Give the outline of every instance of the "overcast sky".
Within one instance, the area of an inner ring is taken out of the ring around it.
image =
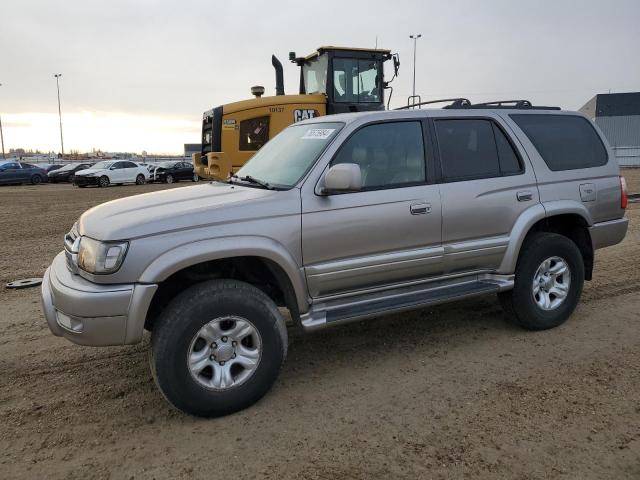
[[[411,91],[413,60],[410,33],[421,33],[417,51],[417,92],[425,99],[462,96],[478,101],[505,98],[526,98],[538,103],[577,109],[596,93],[640,91],[640,0],[435,1],[379,0],[359,1],[246,1],[0,0],[0,104],[6,148],[19,147],[59,151],[55,73],[60,73],[65,150],[100,149],[179,153],[183,143],[198,142],[201,112],[217,105],[249,98],[251,85],[265,85],[268,94],[273,94],[275,81],[269,55],[276,54],[284,64],[286,93],[297,93],[299,70],[287,61],[289,50],[305,56],[321,45],[373,47],[378,37],[378,46],[401,54],[400,76],[394,83],[393,106],[404,104]]]

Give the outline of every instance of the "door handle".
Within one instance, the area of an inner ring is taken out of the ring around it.
[[[431,212],[431,204],[429,203],[424,202],[422,203],[417,203],[410,205],[410,211],[412,215],[426,214]]]
[[[519,191],[521,192],[517,192],[517,200],[521,202],[533,200],[533,193],[530,191]]]

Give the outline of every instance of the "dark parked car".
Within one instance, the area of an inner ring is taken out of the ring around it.
[[[0,165],[0,184],[19,184],[30,183],[35,185],[48,180],[46,171],[32,164],[17,162],[9,162]]]
[[[72,182],[75,174],[78,171],[90,168],[94,164],[90,163],[81,163],[77,164],[68,164],[56,170],[48,172],[49,181],[53,183],[64,182]]]
[[[63,165],[61,164],[51,164],[44,167],[40,166],[47,172],[47,174],[51,172],[59,169],[63,167]]]
[[[175,181],[184,180],[198,181],[199,177],[194,172],[192,163],[181,161],[166,161],[158,164],[151,174],[151,181],[167,183],[174,183]]]

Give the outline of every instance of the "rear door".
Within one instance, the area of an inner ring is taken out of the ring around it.
[[[188,180],[192,179],[193,175],[193,165],[189,163],[185,162],[179,163],[180,167],[180,178],[184,180]]]
[[[523,211],[539,203],[539,198],[535,175],[523,151],[510,138],[504,125],[497,116],[489,113],[482,116],[459,116],[447,114],[433,120],[432,131],[435,136],[438,160],[437,164],[442,202],[442,238],[444,250],[444,272],[449,273],[490,270],[498,269],[506,251],[513,226]]]
[[[332,159],[331,164],[354,163],[360,166],[363,182],[362,191],[329,195],[320,195],[308,190],[302,196],[302,237],[303,257],[309,292],[312,298],[382,286],[386,286],[439,274],[442,269],[441,222],[441,205],[438,185],[434,184],[432,176],[427,174],[426,153],[423,124],[420,120],[376,123],[362,126],[345,141]]]
[[[139,172],[139,168],[137,164],[126,160],[123,164],[123,177],[125,182],[135,182],[137,176]]]

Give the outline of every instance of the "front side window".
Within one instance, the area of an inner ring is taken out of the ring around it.
[[[360,166],[362,178],[362,190],[372,190],[386,188],[392,188],[421,183],[425,182],[425,157],[421,123],[413,121],[405,122],[392,122],[369,125],[362,128],[350,137],[342,146],[331,164],[348,163],[354,163]]]
[[[556,171],[595,167],[605,165],[608,160],[607,152],[600,138],[588,120],[580,116],[574,115],[534,114],[519,114],[510,116],[527,136],[547,165],[550,170]]]
[[[333,63],[334,79],[334,101],[341,103],[354,103],[358,102],[365,103],[369,102],[373,103],[381,101],[380,87],[379,62],[375,60],[369,60],[341,58],[334,58]]]
[[[239,129],[240,134],[239,145],[239,151],[258,151],[269,139],[269,116],[255,118],[241,121]]]
[[[337,122],[322,122],[318,123],[298,125],[294,124],[285,129],[273,138],[246,163],[237,173],[237,177],[250,176],[266,182],[276,187],[287,188],[293,187],[310,169],[324,150],[335,137],[344,124]]]
[[[302,72],[305,89],[306,94],[326,94],[326,87],[328,64],[328,59],[326,54],[318,56],[307,62],[302,66]]]

